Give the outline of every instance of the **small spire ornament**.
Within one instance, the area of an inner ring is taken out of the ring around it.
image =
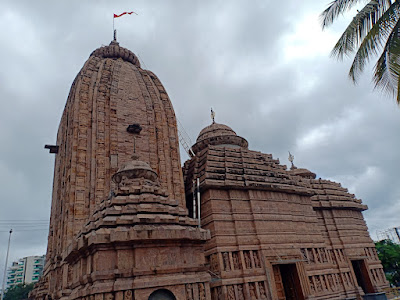
[[[212,122],[214,125],[215,121],[215,113],[211,107],[211,116]]]
[[[297,166],[296,168],[293,162],[294,160],[294,155],[291,154],[289,150],[288,153],[289,151],[289,155],[288,159],[291,163],[291,170],[296,169],[297,169]]]

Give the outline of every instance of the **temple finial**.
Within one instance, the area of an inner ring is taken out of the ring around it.
[[[288,153],[289,151],[289,155],[288,159],[291,163],[291,170],[296,169],[297,169],[297,166],[296,168],[293,162],[294,160],[294,155],[291,154],[289,150]]]
[[[116,42],[117,42],[117,31],[118,30],[114,29],[114,34],[113,41]]]
[[[212,122],[214,125],[215,121],[215,113],[211,107],[211,114]]]

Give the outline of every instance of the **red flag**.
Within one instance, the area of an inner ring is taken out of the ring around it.
[[[115,14],[114,13],[114,18],[117,18],[122,16],[126,14],[132,15],[131,14],[133,13],[137,15],[137,13],[133,12],[123,12],[123,13],[119,15]]]

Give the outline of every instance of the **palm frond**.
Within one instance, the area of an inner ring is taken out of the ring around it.
[[[400,20],[398,20],[391,33],[383,50],[382,54],[378,60],[375,66],[374,76],[375,88],[380,88],[385,91],[397,97],[397,101],[400,105],[400,97],[398,88],[400,76],[400,38],[399,40],[400,32]]]
[[[392,4],[392,6],[388,0],[371,0],[361,11],[360,10],[350,23],[332,50],[332,55],[342,60],[344,56],[355,51],[376,23],[385,15],[384,22],[381,23],[381,30],[376,33],[380,34],[384,33],[386,27],[390,25],[391,18],[398,5]],[[389,10],[394,5],[393,9],[389,11]]]
[[[372,55],[377,55],[380,50],[382,50],[383,46],[386,44],[387,40],[398,20],[400,15],[400,2],[395,2],[378,18],[374,17],[374,20],[370,20],[372,28],[368,32],[359,46],[349,72],[349,76],[355,83],[357,79],[359,74],[362,73],[367,62],[368,62]],[[369,19],[367,17],[364,21]]]
[[[328,8],[323,11],[321,15],[322,23],[322,27],[324,28],[329,25],[332,24],[335,19],[341,14],[345,11],[350,9],[356,4],[362,0],[334,0],[329,4]]]

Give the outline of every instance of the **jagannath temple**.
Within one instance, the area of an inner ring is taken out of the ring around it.
[[[314,172],[293,165],[289,168],[270,155],[251,150],[246,139],[237,135],[233,129],[212,119],[209,126],[201,130],[194,145],[190,147],[191,158],[181,166],[177,123],[173,107],[165,88],[155,74],[142,68],[137,56],[114,41],[92,52],[73,82],[59,126],[56,145],[47,146],[55,156],[54,178],[46,264],[43,277],[30,296],[38,300],[166,300],[343,299],[358,299],[379,294],[388,284],[362,214],[368,207],[338,183],[316,178]]]

